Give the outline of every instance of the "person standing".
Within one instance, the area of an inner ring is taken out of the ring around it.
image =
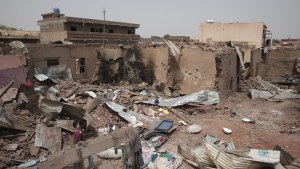
[[[80,141],[84,141],[83,131],[84,132],[86,130],[87,124],[86,120],[82,119],[80,119],[75,128],[73,136],[73,142],[76,146],[77,152],[78,150],[78,155],[80,159],[80,161],[75,163],[73,169],[85,169],[84,162],[81,156],[81,151],[79,147],[79,145],[77,145]]]

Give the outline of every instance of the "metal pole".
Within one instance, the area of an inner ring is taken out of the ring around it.
[[[105,45],[104,39],[105,35],[105,16],[106,10],[103,10],[104,19],[103,30],[103,48]]]

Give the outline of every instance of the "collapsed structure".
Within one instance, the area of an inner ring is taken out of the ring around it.
[[[245,145],[236,140],[237,144],[218,139],[225,136],[228,140],[244,132],[241,124],[231,124],[242,129],[236,131],[223,126],[223,133],[215,132],[218,136],[199,133],[203,130],[209,131],[215,129],[195,124],[199,122],[197,118],[200,113],[213,114],[210,120],[222,113],[222,118],[209,123],[219,123],[223,118],[228,119],[242,115],[251,116],[251,113],[243,113],[226,105],[240,107],[240,100],[226,99],[237,91],[250,94],[252,99],[264,99],[270,101],[299,100],[299,61],[300,51],[299,47],[279,48],[269,51],[266,56],[262,49],[230,43],[221,43],[217,45],[192,43],[179,45],[163,38],[164,44],[152,46],[102,46],[95,44],[25,44],[18,42],[11,43],[9,48],[4,48],[0,57],[1,91],[0,127],[5,129],[0,131],[0,144],[2,145],[0,157],[2,168],[17,166],[26,168],[33,166],[40,168],[63,168],[88,158],[90,168],[96,155],[101,158],[122,159],[121,165],[125,168],[178,168],[186,162],[195,167],[202,168],[243,168],[280,167],[291,164],[293,159],[282,161],[282,157],[291,156],[279,147],[274,150],[261,150],[265,145],[247,149],[238,146]],[[76,145],[72,144],[72,134],[79,119],[84,119],[89,126],[85,132],[87,141]],[[260,121],[264,121],[259,117],[255,119],[243,118],[241,122],[253,124],[253,128],[261,127]],[[199,134],[203,136],[201,140],[195,135],[197,139],[196,145],[189,144],[190,134]],[[54,13],[45,16],[45,20],[56,20],[52,17],[65,18],[62,14]],[[297,133],[298,120],[291,130],[282,133]],[[174,144],[167,150],[159,148],[169,143]],[[272,110],[273,115],[283,115],[280,111]],[[298,144],[292,151],[295,155]],[[182,144],[188,144],[190,148],[185,148]],[[226,111],[230,111],[230,117],[227,117]],[[179,145],[176,153],[174,145]],[[268,149],[274,148],[268,145]]]

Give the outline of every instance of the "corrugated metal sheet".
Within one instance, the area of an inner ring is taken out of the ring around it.
[[[61,150],[61,142],[62,138],[61,133],[61,129],[57,127],[46,127],[46,126],[42,124],[38,124],[36,125],[35,142],[35,146],[38,147],[42,147],[47,149],[53,153],[58,152]]]
[[[16,68],[26,65],[26,60],[25,56],[21,56],[5,55],[0,55],[0,70],[12,68]]]
[[[48,113],[59,113],[63,112],[68,114],[69,116],[77,118],[84,118],[85,116],[85,111],[83,108],[77,107],[73,105],[65,104],[55,100],[52,100],[45,98],[43,99],[42,99],[39,105],[40,108],[43,112]]]
[[[278,162],[279,162],[280,153],[279,151],[265,150],[257,150],[253,149],[249,150],[250,154],[246,153],[243,154],[246,155],[250,155],[247,157],[237,156],[232,154],[226,153],[226,152],[215,145],[210,143],[205,143],[205,145],[207,149],[214,159],[218,164],[220,166],[225,169],[245,169],[243,168],[252,169],[256,169],[261,168],[267,166],[272,166]],[[263,151],[264,153],[269,152],[266,154],[260,155],[259,152]]]
[[[52,100],[48,99],[42,99],[39,105],[40,108],[43,112],[48,113],[60,113],[62,110],[63,104],[57,101]]]
[[[0,70],[0,86],[5,86],[11,82],[11,81],[15,81],[13,85],[11,87],[15,88],[19,88],[20,86],[26,82],[27,73],[27,69],[24,67],[20,67],[16,68],[12,68],[8,69]]]
[[[219,97],[218,92],[206,90],[201,90],[200,92],[196,93],[194,93],[180,97],[168,99],[160,99],[158,105],[158,106],[173,107],[179,106],[190,103],[193,103],[206,105],[210,105],[219,103]],[[146,101],[141,101],[142,103],[151,104],[155,105],[154,100],[150,100]],[[140,102],[135,102],[138,103]]]
[[[75,121],[71,120],[56,120],[55,123],[56,127],[57,127],[70,131],[70,132],[74,132],[75,128],[73,126],[73,122]]]
[[[163,39],[164,41],[168,46],[173,56],[176,56],[181,54],[180,49],[171,41],[167,39]]]
[[[111,109],[115,111],[123,118],[134,125],[139,126],[143,124],[143,123],[152,124],[155,122],[153,119],[151,119],[147,116],[140,114],[137,113],[130,110],[126,110],[128,109],[116,103],[112,102],[106,102],[107,106],[111,108]],[[127,111],[124,111],[125,110]]]

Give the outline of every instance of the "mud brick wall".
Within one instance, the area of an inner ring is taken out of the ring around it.
[[[97,54],[96,50],[99,48],[97,46],[79,45],[73,45],[41,44],[28,44],[27,47],[29,51],[31,59],[35,68],[46,68],[47,66],[47,60],[52,59],[57,59],[59,60],[59,64],[66,64],[69,69],[70,67],[74,79],[83,79],[91,77],[96,67],[97,61]],[[86,66],[86,72],[81,74],[76,74],[76,59],[78,59],[79,58],[85,58]]]
[[[220,98],[223,99],[227,97],[230,93],[236,91],[239,85],[239,75],[238,75],[240,71],[240,66],[237,55],[233,49],[228,49],[228,51],[224,51],[218,52],[215,53],[216,68],[217,70],[215,83],[215,87],[216,89],[219,93]]]
[[[176,79],[177,78],[178,79],[180,88],[181,89],[181,93],[191,93],[206,89],[207,90],[214,90],[215,86],[215,80],[216,70],[215,57],[213,52],[208,50],[205,50],[201,48],[184,48],[182,51],[182,55],[179,61],[179,68]]]
[[[257,73],[259,65],[262,61],[262,53],[261,49],[256,49],[252,51],[251,54],[250,70],[251,71],[250,74],[251,77],[256,77],[257,75]]]
[[[229,93],[237,88],[238,84],[237,75],[238,67],[237,57],[235,51],[230,48],[219,50],[215,50],[200,48],[182,48],[182,56],[171,56],[168,47],[162,47],[151,48],[153,47],[130,49],[110,48],[101,50],[101,54],[103,61],[100,65],[100,71],[105,79],[104,83],[119,82],[114,77],[110,78],[106,75],[111,74],[109,69],[113,67],[117,67],[118,76],[119,80],[128,80],[132,83],[137,83],[144,81],[150,84],[155,80],[166,83],[171,79],[179,88],[181,94],[188,94],[204,90],[215,90],[219,91],[221,97],[226,97]],[[97,67],[97,50],[100,50],[100,47],[95,45],[71,45],[33,44],[28,46],[30,54],[34,67],[39,68],[47,68],[47,59],[59,59],[59,64],[65,64],[71,69],[74,80],[83,79],[91,79]],[[82,74],[76,74],[76,58],[86,58],[86,72]],[[130,62],[133,58],[135,62]],[[134,76],[136,72],[138,75]],[[134,52],[134,58],[132,56]],[[126,72],[129,69],[133,69]]]
[[[285,74],[289,74],[290,75],[294,73],[294,67],[296,58],[300,58],[300,49],[284,48],[280,48],[278,49],[273,50],[268,54],[267,58],[266,63],[259,63],[257,74],[261,76],[263,80],[274,82],[283,80]]]
[[[155,78],[155,79],[165,83],[167,82],[167,78],[168,62],[168,48],[166,47],[158,47],[154,48],[150,47],[152,48],[143,48],[135,49],[134,51],[137,57],[141,59],[143,62],[146,68],[144,71],[146,72],[150,72],[153,71]],[[150,73],[146,73],[146,75],[148,74]]]

